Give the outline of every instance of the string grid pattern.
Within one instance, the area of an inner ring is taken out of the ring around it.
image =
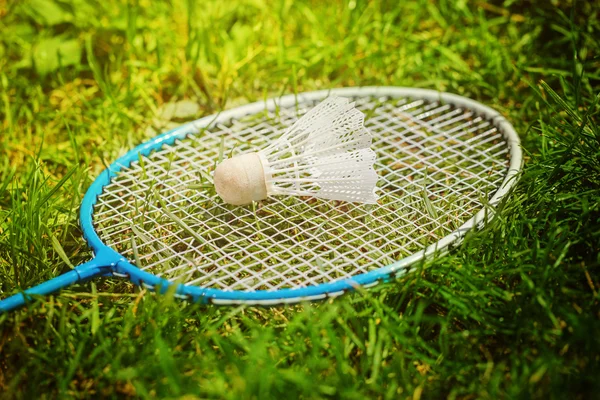
[[[173,281],[209,288],[249,291],[305,287],[344,279],[385,266],[425,248],[454,231],[481,209],[500,186],[508,170],[509,150],[501,132],[491,122],[469,110],[450,105],[410,98],[360,97],[355,99],[357,108],[366,113],[365,125],[373,137],[372,148],[378,156],[374,167],[379,176],[376,205],[323,200],[312,197],[276,196],[248,207],[224,205],[211,186],[212,174],[222,148],[226,156],[260,149],[275,140],[303,114],[316,105],[311,102],[303,102],[294,107],[277,109],[216,125],[161,149],[122,169],[104,189],[95,206],[93,217],[95,228],[102,241],[120,253],[141,269]]]

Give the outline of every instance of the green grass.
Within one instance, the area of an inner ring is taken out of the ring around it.
[[[325,6],[321,1],[161,2],[142,0],[108,5],[100,1],[32,0],[0,2],[0,296],[4,297],[66,271],[91,257],[78,229],[77,212],[82,196],[94,177],[114,158],[178,119],[164,120],[165,104],[188,100],[200,105],[191,118],[283,93],[353,85],[393,85],[431,88],[462,94],[490,105],[506,115],[522,135],[526,166],[518,188],[490,227],[469,236],[461,248],[393,283],[324,303],[271,309],[203,307],[145,293],[120,279],[103,279],[77,286],[0,318],[0,398],[70,397],[255,398],[514,398],[588,398],[599,391],[600,361],[600,131],[598,127],[600,73],[599,8],[590,2],[463,1],[335,2]]]

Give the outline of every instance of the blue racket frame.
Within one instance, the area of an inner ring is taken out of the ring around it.
[[[409,267],[431,255],[446,251],[450,245],[457,244],[469,230],[488,221],[493,215],[493,209],[483,208],[455,231],[425,249],[384,267],[346,279],[307,287],[270,291],[260,290],[251,292],[239,291],[230,291],[192,286],[172,282],[139,269],[120,254],[104,244],[94,229],[93,220],[94,206],[103,189],[120,170],[150,153],[189,135],[194,134],[216,122],[225,121],[276,107],[289,107],[300,101],[321,100],[330,95],[348,96],[381,96],[421,98],[430,101],[439,101],[471,109],[493,122],[503,134],[509,146],[511,158],[508,172],[502,184],[489,203],[494,208],[516,183],[515,178],[522,166],[522,156],[519,137],[509,122],[496,111],[475,101],[456,95],[429,90],[397,87],[364,87],[360,88],[343,88],[303,93],[299,95],[290,95],[250,104],[196,120],[164,133],[136,147],[115,161],[97,177],[84,196],[80,210],[80,223],[84,237],[94,252],[94,258],[66,273],[25,291],[0,301],[0,313],[12,310],[26,304],[33,296],[50,294],[73,284],[101,276],[115,276],[126,277],[136,284],[162,294],[175,284],[175,296],[195,302],[221,304],[251,304],[270,305],[319,300],[337,296],[360,287],[367,288],[399,276],[410,271]]]

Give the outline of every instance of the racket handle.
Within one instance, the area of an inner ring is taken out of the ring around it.
[[[48,295],[82,280],[90,278],[101,274],[102,270],[98,267],[98,263],[94,260],[83,264],[70,271],[29,289],[0,301],[0,314],[6,312],[16,309],[24,305],[32,299],[32,296],[39,295]]]

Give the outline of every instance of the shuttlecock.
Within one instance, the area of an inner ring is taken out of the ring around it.
[[[375,152],[370,148],[372,139],[369,133],[364,126],[364,114],[345,98],[337,97],[329,97],[308,112],[288,129],[281,137],[261,151],[241,155],[225,160],[217,166],[214,175],[214,183],[217,192],[224,202],[235,205],[242,205],[261,200],[273,195],[286,195],[309,196],[333,200],[342,200],[352,202],[375,203],[377,199],[375,189],[378,177],[373,167],[376,157]]]

